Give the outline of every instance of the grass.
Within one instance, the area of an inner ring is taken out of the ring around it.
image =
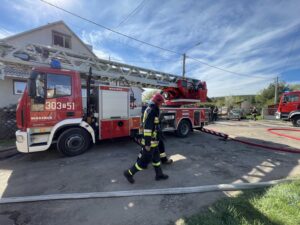
[[[253,120],[253,116],[251,115],[246,115],[246,119]],[[256,118],[258,120],[262,120],[262,116],[261,115],[257,115]]]
[[[207,209],[197,214],[183,220],[182,219],[176,222],[176,224],[185,225],[300,225],[300,181],[293,181],[295,182],[280,184],[268,189],[259,189],[246,191],[236,197],[230,198],[225,198],[217,202]]]

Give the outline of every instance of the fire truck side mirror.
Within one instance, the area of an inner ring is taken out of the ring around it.
[[[28,83],[28,95],[33,98],[36,96],[36,83],[34,78],[29,78]]]
[[[282,103],[285,104],[289,101],[288,100],[285,96],[285,99],[284,97]]]
[[[28,81],[28,95],[33,99],[35,104],[44,104],[45,102],[45,75],[46,74],[33,72],[30,77]]]

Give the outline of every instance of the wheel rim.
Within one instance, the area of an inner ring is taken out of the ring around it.
[[[299,118],[296,122],[297,125],[300,126],[300,120]]]
[[[81,135],[76,134],[71,136],[67,139],[65,144],[66,144],[67,149],[73,152],[75,152],[81,150],[84,145],[85,140],[84,139]]]
[[[180,130],[182,135],[184,135],[184,136],[188,134],[189,130],[189,125],[185,123],[183,124],[182,125]]]

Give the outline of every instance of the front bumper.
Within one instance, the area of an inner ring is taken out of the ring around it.
[[[28,143],[28,134],[29,133],[25,132],[19,130],[17,131],[16,132],[16,143],[17,149],[18,151],[23,153],[27,153],[29,152]]]
[[[283,120],[289,120],[289,113],[276,112],[275,114],[275,118],[278,120],[282,119]]]
[[[276,112],[275,114],[275,118],[278,120],[282,119],[281,118],[281,113],[280,112]]]

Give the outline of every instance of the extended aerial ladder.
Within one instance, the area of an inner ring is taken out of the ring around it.
[[[59,60],[63,69],[73,70],[77,71],[83,75],[88,73],[88,72],[92,67],[93,75],[93,79],[103,82],[115,82],[123,86],[133,86],[145,88],[152,88],[161,89],[165,92],[165,96],[168,105],[177,105],[188,104],[205,101],[207,93],[206,83],[196,79],[184,78],[184,79],[180,76],[159,71],[152,70],[108,60],[106,60],[82,54],[76,53],[66,49],[35,44],[28,44],[21,47],[8,44],[4,42],[0,42],[0,78],[6,75],[14,76],[22,74],[24,76],[28,78],[32,67],[48,66],[51,60],[55,59]]]
[[[19,129],[16,133],[16,144],[19,151],[24,153],[48,150],[52,144],[56,144],[58,150],[64,154],[70,156],[78,155],[86,151],[92,142],[108,139],[135,135],[139,130],[141,122],[141,100],[139,108],[133,103],[135,102],[133,87],[142,87],[161,89],[167,101],[165,106],[161,108],[161,119],[162,131],[175,131],[178,136],[185,137],[194,129],[198,129],[204,126],[207,120],[204,109],[196,106],[178,107],[187,104],[195,103],[206,100],[206,83],[200,81],[166,73],[101,59],[91,56],[77,53],[63,49],[33,44],[28,44],[24,46],[13,46],[7,43],[0,43],[0,78],[6,76],[14,76],[28,78],[28,86],[18,103],[16,115],[17,125]],[[87,95],[85,108],[82,91],[85,87]]]

